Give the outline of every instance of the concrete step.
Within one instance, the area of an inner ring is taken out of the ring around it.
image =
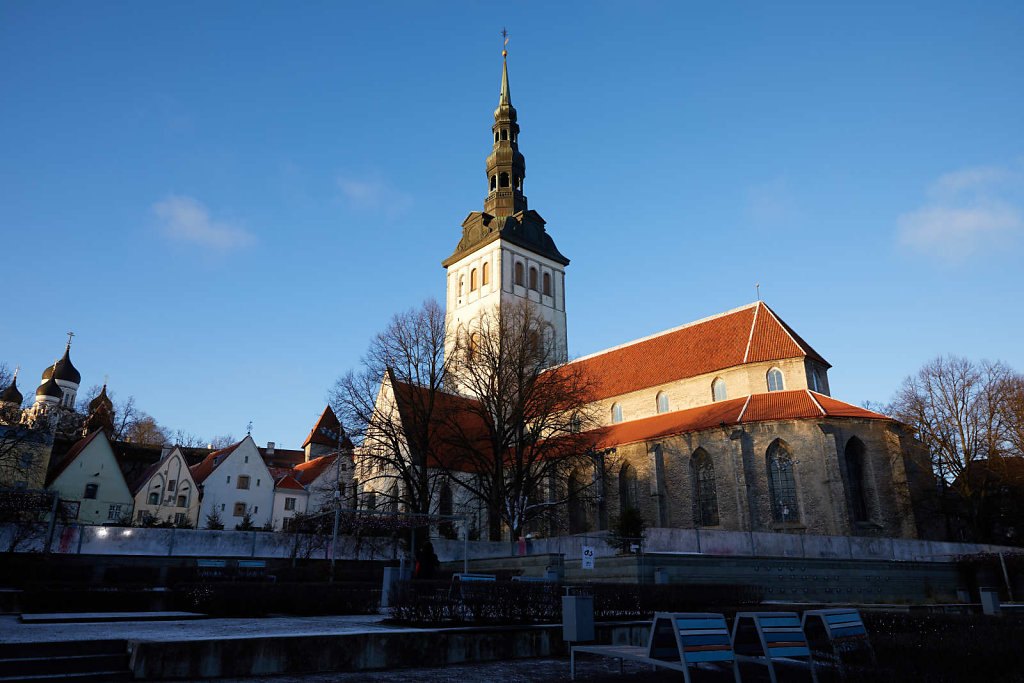
[[[122,654],[127,653],[127,641],[119,639],[104,639],[98,640],[64,641],[20,643],[0,643],[0,661],[18,658],[32,658],[77,656],[85,655]]]
[[[0,644],[0,683],[10,683],[14,681],[51,680],[67,679],[78,681],[128,680],[130,676],[127,640],[98,640],[94,641],[66,641],[39,643],[14,643]]]
[[[131,680],[130,672],[126,669],[114,671],[103,671],[84,673],[35,675],[23,676],[0,676],[0,683],[21,683],[35,681],[49,681],[68,680],[76,682],[90,683],[95,682]]]
[[[205,619],[207,615],[200,613],[173,611],[156,612],[152,611],[145,612],[93,612],[71,613],[48,613],[22,614],[20,620],[24,623],[42,624],[50,623],[114,622],[127,621],[159,621]]]
[[[3,677],[14,676],[89,673],[101,671],[117,670],[123,668],[127,671],[127,652],[122,652],[115,654],[99,654],[47,657],[23,657],[0,660],[0,669]],[[0,681],[5,679],[0,676]]]

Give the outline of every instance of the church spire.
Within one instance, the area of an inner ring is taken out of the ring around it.
[[[492,153],[487,158],[486,167],[489,186],[489,193],[485,201],[485,212],[495,216],[511,216],[527,209],[527,201],[523,193],[523,182],[525,175],[525,160],[518,147],[519,126],[517,122],[517,113],[511,102],[507,62],[507,50],[503,50],[503,63],[501,87],[498,106],[494,113],[495,122],[492,127],[493,143]],[[503,33],[507,46],[507,33]]]

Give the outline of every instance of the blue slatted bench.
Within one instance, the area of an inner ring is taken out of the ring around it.
[[[220,578],[224,578],[226,575],[227,561],[222,559],[196,559],[197,574],[201,579]]]
[[[608,646],[588,645],[571,646],[571,677],[575,680],[575,659],[577,651],[619,659],[621,674],[623,661],[627,659],[683,672],[685,682],[690,683],[690,667],[702,663],[715,663],[732,664],[735,681],[740,681],[727,624],[724,615],[711,613],[656,613],[646,647],[615,645]]]
[[[808,610],[803,613],[802,625],[813,656],[818,663],[828,662],[836,666],[841,676],[845,680],[847,676],[844,655],[860,651],[868,655],[873,666],[878,664],[865,627],[858,611],[853,609],[823,609],[821,610]]]
[[[472,588],[474,584],[483,585],[497,582],[496,575],[486,574],[460,573],[455,573],[452,577],[452,582],[449,594],[450,598],[464,599],[468,597],[472,597],[475,592]]]
[[[775,662],[781,660],[788,662],[805,662],[808,666],[811,678],[816,683],[817,679],[814,663],[801,623],[800,617],[794,612],[743,612],[737,614],[733,628],[732,641],[737,660],[755,662],[767,666],[771,682],[778,683]]]

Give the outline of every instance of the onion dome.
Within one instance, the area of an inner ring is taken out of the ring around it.
[[[52,397],[59,400],[63,398],[63,392],[52,376],[42,383],[36,391],[36,395],[37,399],[41,397]]]
[[[102,411],[112,412],[113,406],[111,399],[107,396],[106,391],[107,386],[104,384],[100,394],[95,397],[89,404],[89,414],[95,414]]]
[[[81,375],[73,365],[69,357],[70,343],[67,344],[64,356],[53,365],[47,368],[42,375],[43,380],[53,379],[66,381],[78,385],[81,381]]]
[[[17,375],[17,370],[10,384],[0,395],[0,403],[13,403],[20,406],[23,400],[23,396],[18,389],[16,385]]]

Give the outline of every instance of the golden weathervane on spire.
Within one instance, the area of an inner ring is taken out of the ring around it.
[[[506,29],[503,27],[501,34],[504,40],[502,54],[503,58],[507,56],[507,45],[509,41],[509,35]]]

